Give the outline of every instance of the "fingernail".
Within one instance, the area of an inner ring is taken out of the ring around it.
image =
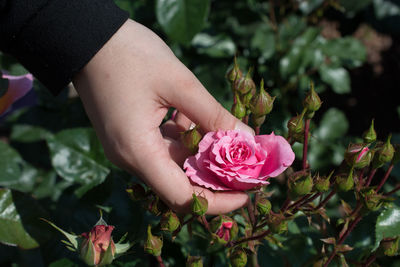
[[[238,119],[235,126],[235,130],[245,131],[251,133],[253,135],[255,135],[255,133],[253,129],[239,120]]]

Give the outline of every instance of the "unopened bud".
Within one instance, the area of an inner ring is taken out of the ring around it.
[[[385,164],[389,162],[393,159],[394,153],[395,151],[393,146],[390,142],[391,136],[390,134],[386,142],[377,146],[373,159],[372,164],[374,168],[379,168],[383,166]]]
[[[251,70],[249,70],[245,77],[243,77],[236,79],[233,86],[234,90],[234,92],[237,92],[243,95],[254,89],[256,89],[256,86],[254,82],[251,77]]]
[[[168,210],[168,206],[161,200],[160,200],[158,196],[154,196],[154,198],[149,201],[147,207],[148,210],[153,214],[157,216],[158,216],[162,213],[166,212]]]
[[[231,112],[236,118],[241,119],[246,116],[246,108],[242,102],[241,101],[238,93],[235,93],[235,103],[232,105]]]
[[[242,78],[243,75],[241,70],[240,69],[236,59],[236,56],[234,59],[234,64],[231,69],[227,72],[227,78],[229,82],[233,83],[238,79]]]
[[[336,186],[339,191],[341,191],[345,192],[350,190],[354,187],[353,170],[352,168],[349,173],[350,174],[340,174],[336,176]]]
[[[371,211],[377,211],[382,205],[383,204],[381,200],[382,200],[382,196],[376,193],[374,189],[369,189],[365,192],[363,192],[361,193],[363,198],[362,199],[366,208]]]
[[[142,185],[138,184],[133,184],[127,189],[126,190],[126,191],[131,199],[134,201],[138,201],[143,200],[146,198],[146,192]]]
[[[378,250],[378,255],[392,256],[396,256],[398,253],[399,248],[399,244],[400,236],[393,238],[387,238],[383,239],[380,243],[380,246]]]
[[[311,191],[313,187],[313,180],[310,173],[298,172],[300,173],[296,173],[289,178],[288,181],[288,185],[290,193],[290,195],[294,198],[305,195],[311,192]]]
[[[327,176],[329,177],[320,177],[319,175],[315,178],[314,183],[314,187],[317,192],[326,192],[329,190],[330,186],[330,179],[333,173],[333,171]]]
[[[281,234],[288,231],[288,226],[287,222],[285,218],[282,214],[273,214],[268,218],[267,223],[269,228],[272,233]]]
[[[199,256],[191,256],[189,255],[186,262],[186,267],[203,267],[203,262],[201,257]]]
[[[213,239],[217,241],[217,242],[221,244],[225,244],[230,241],[234,239],[237,236],[238,232],[238,227],[236,221],[235,221],[231,218],[225,215],[221,215],[212,219],[209,225],[210,225],[210,229],[213,234]]]
[[[170,210],[163,214],[163,215],[160,221],[161,230],[170,232],[174,232],[180,225],[180,221],[178,217],[175,213]]]
[[[256,204],[256,208],[258,212],[261,216],[264,216],[270,213],[271,209],[272,206],[270,201],[268,199],[264,198],[261,198],[257,200]]]
[[[257,117],[257,116],[253,114],[251,117],[251,121],[253,126],[255,127],[259,127],[265,122],[266,116],[261,116]]]
[[[147,238],[144,247],[144,251],[152,255],[156,256],[160,256],[163,244],[163,243],[162,239],[156,236],[153,236],[151,232],[151,227],[152,226],[148,225],[147,232]]]
[[[310,90],[306,96],[303,102],[303,105],[306,110],[307,108],[307,113],[310,114],[312,114],[320,108],[322,103],[318,95],[315,91],[313,82],[310,82]]]
[[[372,120],[370,127],[370,128],[363,133],[363,139],[365,143],[369,144],[375,141],[377,137],[376,130],[375,132],[374,125],[374,120]]]
[[[232,267],[242,267],[246,266],[247,262],[247,256],[246,252],[241,249],[235,249],[231,254],[229,258],[231,263]]]
[[[302,143],[304,140],[304,132],[305,128],[304,121],[304,117],[306,110],[305,108],[302,113],[290,119],[287,124],[289,135],[290,136],[296,141],[300,143]]]
[[[192,196],[191,209],[193,214],[197,216],[201,216],[205,214],[207,212],[208,208],[208,202],[206,198],[199,196],[195,196],[197,195],[193,193]]]
[[[245,107],[246,107],[248,115],[250,112],[251,114],[250,105],[251,100],[256,93],[256,90],[255,89],[250,91],[249,92],[242,96],[242,102]]]
[[[257,116],[262,116],[266,115],[270,113],[273,107],[273,103],[275,99],[275,97],[271,97],[264,89],[264,80],[261,80],[260,89],[260,91],[253,96],[250,103],[250,109],[253,114]]]
[[[202,138],[202,136],[198,130],[198,125],[192,129],[186,131],[181,134],[181,140],[184,146],[189,149],[192,153],[196,153],[198,149],[198,145]]]
[[[373,156],[369,148],[362,144],[350,144],[345,153],[344,158],[348,165],[355,168],[361,169],[368,166],[369,165],[371,161]]]

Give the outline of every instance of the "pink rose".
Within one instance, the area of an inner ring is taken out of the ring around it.
[[[101,225],[97,225],[92,228],[90,232],[82,233],[81,235],[84,239],[81,250],[82,256],[85,256],[87,253],[87,246],[90,245],[90,241],[93,245],[94,253],[92,260],[93,265],[99,264],[107,250],[111,244],[112,256],[115,252],[115,245],[112,239],[111,234],[114,228],[114,226]]]
[[[28,74],[19,76],[15,76],[4,74],[3,74],[2,78],[7,79],[8,79],[9,83],[9,86],[6,93],[1,97],[0,98],[0,115],[4,113],[12,104],[25,95],[32,89],[33,82],[33,78],[32,74]]]
[[[199,149],[197,154],[186,159],[184,166],[187,175],[195,184],[216,190],[247,190],[257,186],[269,184],[267,180],[270,177],[275,177],[285,171],[287,167],[291,165],[294,160],[295,156],[289,144],[283,137],[272,134],[254,136],[249,133],[242,131],[233,130],[223,131],[222,130],[215,132],[210,132],[205,135],[199,144]]]

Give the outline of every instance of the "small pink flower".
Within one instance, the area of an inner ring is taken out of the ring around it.
[[[223,222],[221,226],[216,233],[217,236],[222,239],[228,242],[230,239],[230,229],[232,228],[233,224],[232,222]]]
[[[205,135],[199,144],[199,149],[197,154],[186,159],[184,166],[187,176],[196,184],[215,190],[247,190],[257,186],[269,184],[267,179],[271,177],[275,177],[285,171],[287,167],[291,165],[294,160],[295,156],[289,144],[283,137],[272,134],[254,136],[244,131],[232,130],[224,131],[220,130],[216,132],[210,132]]]
[[[369,148],[368,147],[364,147],[361,151],[360,153],[358,149],[358,151],[351,151],[354,152],[359,152],[358,157],[357,155],[356,163],[360,162],[362,158],[366,156],[368,151],[369,151]]]
[[[102,257],[107,250],[110,244],[111,246],[113,256],[115,252],[115,245],[111,237],[111,234],[114,228],[114,226],[101,225],[97,225],[92,228],[90,232],[82,233],[81,236],[85,239],[82,244],[83,248],[87,246],[90,240],[94,246],[94,257],[93,261],[95,265],[99,264]]]
[[[33,78],[32,74],[28,74],[20,76],[15,76],[4,74],[3,73],[3,78],[8,79],[9,81],[9,86],[7,92],[1,97],[0,98],[0,115],[4,113],[12,104],[25,95],[32,89],[33,82]]]

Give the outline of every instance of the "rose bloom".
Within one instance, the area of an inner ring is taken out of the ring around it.
[[[115,252],[115,245],[111,237],[112,232],[114,228],[114,226],[101,225],[97,225],[92,228],[90,232],[82,233],[81,236],[85,239],[82,244],[82,247],[88,246],[89,240],[93,243],[94,247],[94,257],[93,262],[95,265],[99,264],[104,254],[107,250],[109,245],[111,245],[112,252],[113,256]]]
[[[268,178],[277,176],[283,172],[294,161],[295,155],[289,143],[282,137],[274,134],[254,136],[244,131],[232,130],[225,131],[221,130],[215,132],[210,132],[205,135],[199,144],[199,149],[197,154],[186,159],[184,166],[187,175],[193,183],[215,190],[247,190],[257,186],[269,184]]]

